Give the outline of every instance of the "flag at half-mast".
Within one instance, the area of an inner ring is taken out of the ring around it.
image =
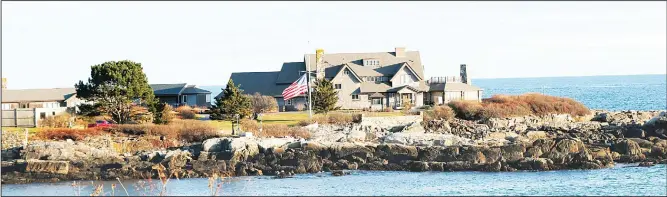
[[[284,100],[288,100],[299,95],[304,93],[307,92],[308,87],[307,89],[308,84],[307,83],[306,74],[303,74],[298,80],[294,82],[282,92],[282,95]]]

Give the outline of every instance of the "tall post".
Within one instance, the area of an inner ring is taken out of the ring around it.
[[[307,69],[305,73],[307,78],[308,99],[308,105],[309,115],[309,119],[312,119],[312,97],[310,84],[311,80],[310,82],[311,75],[310,77],[309,61],[309,57],[310,56],[306,55],[307,63],[306,62]]]

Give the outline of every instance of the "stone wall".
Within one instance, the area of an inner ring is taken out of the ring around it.
[[[372,117],[362,116],[361,126],[371,126],[385,128],[390,128],[398,126],[403,126],[415,123],[420,124],[423,120],[423,119],[422,115],[412,115],[408,116],[403,116],[381,117]]]

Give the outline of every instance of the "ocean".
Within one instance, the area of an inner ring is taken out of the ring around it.
[[[612,76],[597,76],[563,77],[521,78],[481,79],[472,79],[472,84],[484,89],[483,97],[487,98],[497,94],[505,94],[514,95],[535,92],[550,95],[572,98],[582,103],[591,109],[601,109],[613,111],[630,110],[663,110],[667,109],[667,79],[666,75],[656,74],[658,75],[634,75]],[[225,86],[202,86],[201,88],[211,91],[213,96],[218,95]]]
[[[450,195],[457,196],[471,195],[482,196],[501,195],[524,196],[591,196],[667,196],[667,169],[665,165],[658,165],[651,167],[630,167],[637,164],[619,164],[613,168],[597,170],[574,170],[531,172],[398,172],[376,171],[355,171],[350,175],[335,177],[327,173],[297,175],[293,178],[275,179],[269,176],[228,178],[224,180],[218,195],[231,196],[257,196],[261,195],[280,196],[310,196],[314,195],[329,196],[387,195],[406,196],[446,196]],[[27,196],[44,195],[55,196],[76,195],[72,182],[60,182],[58,183],[45,183],[2,185],[2,196]],[[207,179],[196,178],[192,179],[173,179],[168,182],[166,195],[196,195],[201,196],[210,195]],[[157,195],[157,192],[147,192],[136,185],[137,181],[124,181],[124,185],[131,196]],[[125,193],[117,181],[95,182],[97,184],[104,183],[105,195],[111,195],[111,183],[118,185],[114,192],[116,196],[125,196]],[[79,183],[86,186],[81,189],[80,195],[88,196],[91,192],[90,180]]]

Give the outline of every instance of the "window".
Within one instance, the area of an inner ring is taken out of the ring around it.
[[[379,99],[375,98],[377,99],[372,99],[372,103],[373,105],[377,105],[382,104],[382,99]]]
[[[211,95],[208,95],[207,93],[206,98],[206,102],[211,102]]]
[[[9,110],[11,108],[11,104],[2,104],[2,110]]]
[[[53,111],[52,114],[54,116],[57,114],[55,113],[57,112]]]
[[[353,94],[352,97],[353,100],[359,100],[359,95],[355,94]]]
[[[290,99],[291,100],[286,100],[285,103],[285,105],[292,105],[292,100]]]
[[[45,119],[46,117],[46,112],[40,112],[40,119]]]
[[[336,89],[341,89],[342,87],[342,85],[340,84],[334,84],[335,88]]]
[[[348,72],[350,71],[346,69],[345,71],[344,69],[344,74],[346,75],[351,74]]]
[[[183,97],[181,99],[181,103],[186,103],[187,101],[187,96],[185,95],[180,96]]]

